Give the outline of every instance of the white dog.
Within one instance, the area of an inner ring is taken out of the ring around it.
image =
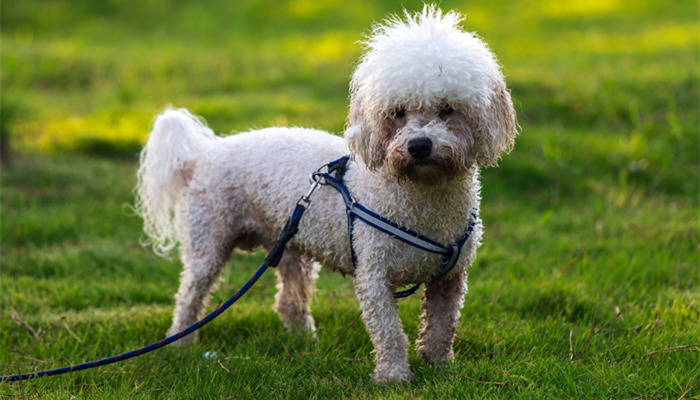
[[[481,226],[472,215],[480,203],[479,166],[495,165],[503,152],[511,149],[517,129],[515,112],[496,59],[479,37],[458,28],[463,17],[427,6],[421,13],[391,19],[375,27],[365,44],[366,50],[351,79],[351,105],[344,139],[320,131],[298,128],[270,128],[220,138],[186,110],[167,110],[158,117],[141,156],[136,206],[145,221],[145,229],[158,253],[167,253],[179,243],[184,266],[170,333],[178,332],[198,320],[214,283],[235,248],[249,250],[259,246],[271,248],[298,198],[309,189],[308,175],[319,167],[350,152],[353,156],[343,180],[355,201],[398,225],[447,246],[457,243],[470,225],[474,228],[451,271],[438,279],[428,281],[441,266],[442,256],[417,248],[360,221],[354,223],[352,242],[356,262],[353,266],[345,204],[339,193],[326,185],[317,191],[276,272],[279,290],[274,307],[288,328],[315,331],[310,305],[319,264],[353,277],[364,323],[376,350],[374,378],[378,383],[411,379],[407,353],[408,340],[402,329],[394,293],[405,284],[426,283],[416,352],[426,361],[441,365],[453,359],[453,338],[467,288],[466,272],[480,243]]]

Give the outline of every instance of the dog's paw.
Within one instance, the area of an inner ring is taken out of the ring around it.
[[[439,367],[443,367],[448,364],[454,361],[454,353],[452,347],[438,346],[433,347],[423,346],[419,345],[416,351],[418,355],[423,361],[432,366]]]
[[[378,365],[375,369],[373,376],[374,382],[382,384],[392,384],[410,381],[413,377],[409,367],[407,365],[405,366],[393,365],[384,367]]]

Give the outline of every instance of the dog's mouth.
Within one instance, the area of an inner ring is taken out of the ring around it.
[[[409,157],[398,149],[390,153],[386,160],[390,172],[396,177],[399,182],[410,182],[428,185],[432,185],[449,180],[456,176],[458,172],[455,165],[450,160],[437,157],[432,155],[418,158],[414,157]]]
[[[404,173],[405,177],[412,182],[426,184],[434,184],[449,179],[454,176],[454,172],[450,166],[432,159],[426,159],[422,160],[416,160],[405,167]]]
[[[412,160],[405,166],[409,169],[430,169],[441,170],[446,170],[452,168],[449,164],[438,159],[431,157],[425,157],[427,158],[415,159]]]
[[[420,167],[418,168],[425,167],[433,167],[438,165],[434,162],[430,160],[420,160],[413,163],[414,167]]]

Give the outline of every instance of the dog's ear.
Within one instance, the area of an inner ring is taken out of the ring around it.
[[[492,90],[489,98],[490,102],[486,109],[481,114],[480,133],[477,140],[480,144],[477,156],[477,163],[481,166],[491,166],[496,165],[502,153],[510,151],[513,147],[515,137],[518,133],[518,128],[517,119],[510,95],[506,88],[505,83],[499,79],[493,80]]]
[[[358,104],[358,98],[353,98],[350,104],[350,110],[348,116],[344,135],[346,143],[351,153],[357,157],[359,155],[361,159],[360,148],[363,147],[361,142],[362,138],[363,121],[361,108]]]
[[[383,163],[385,155],[385,150],[377,131],[377,123],[374,119],[379,117],[378,112],[373,113],[367,109],[364,101],[364,97],[361,93],[357,92],[353,94],[350,105],[350,109],[347,121],[347,127],[344,134],[346,142],[352,154],[366,165],[368,169],[375,170],[380,167]]]

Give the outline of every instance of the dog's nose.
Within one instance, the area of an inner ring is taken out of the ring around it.
[[[412,158],[417,160],[421,160],[427,158],[430,154],[432,150],[432,140],[426,137],[421,138],[413,139],[408,142],[408,151]]]

